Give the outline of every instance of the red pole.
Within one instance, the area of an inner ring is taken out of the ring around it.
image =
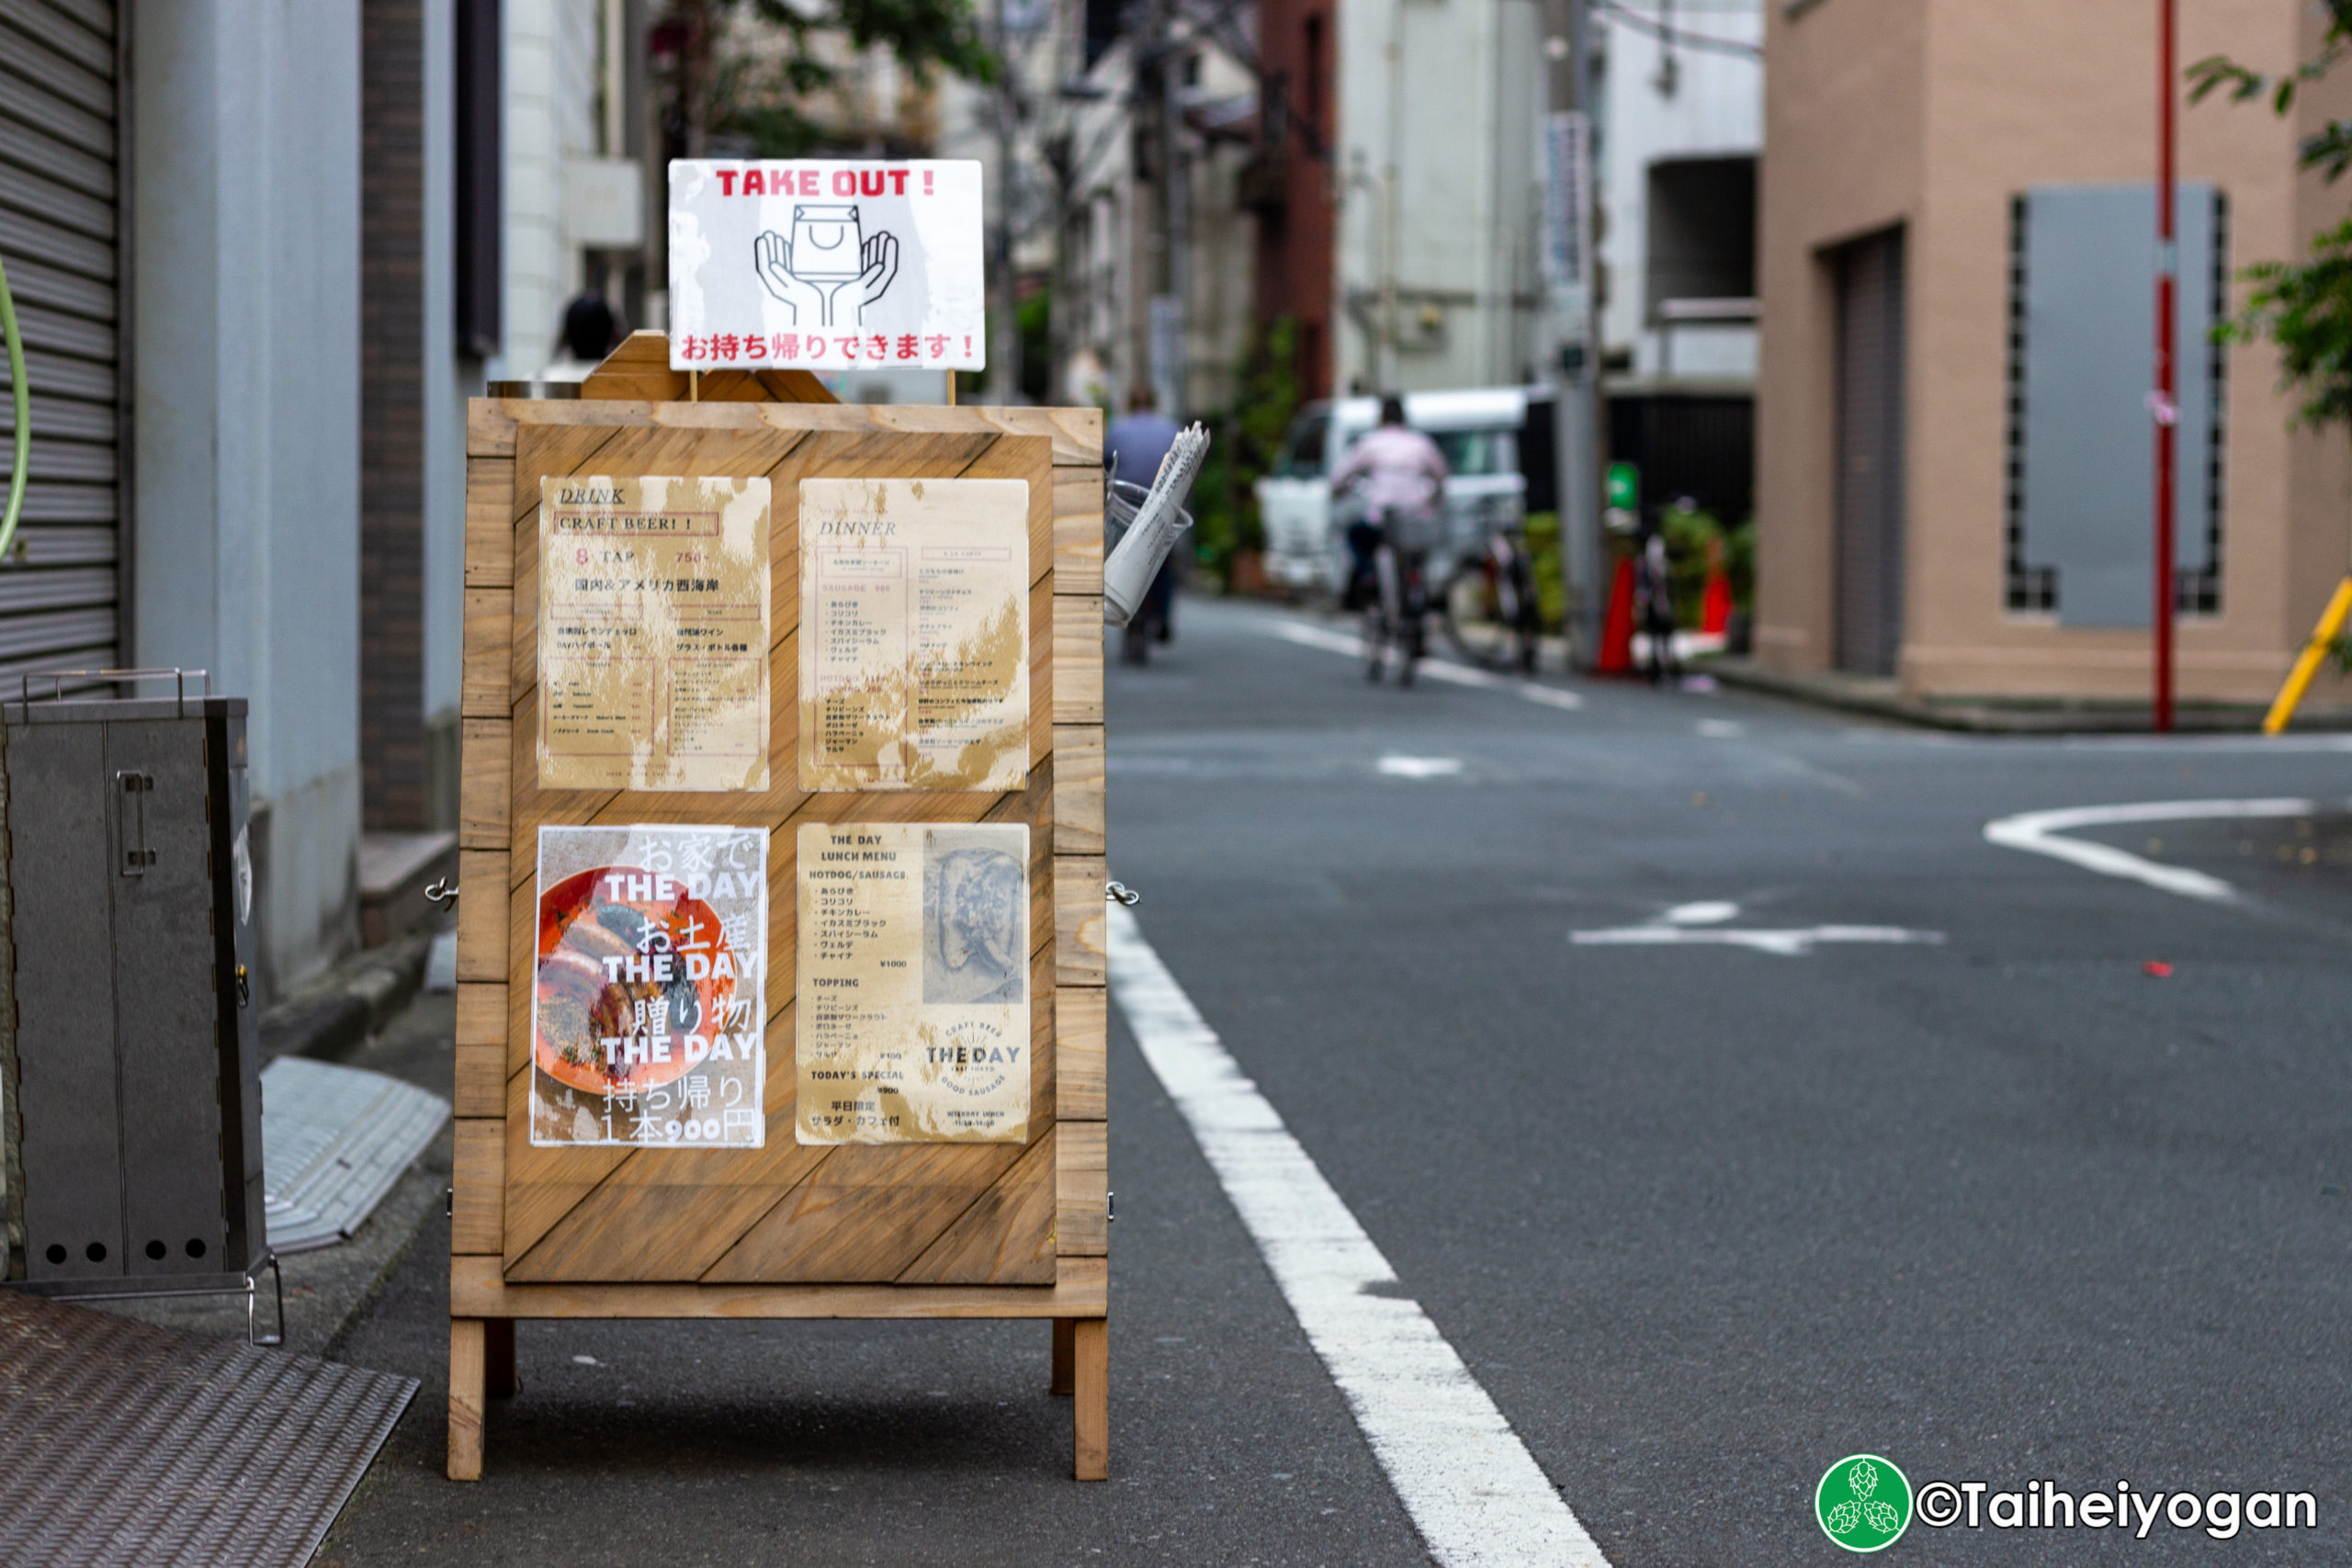
[[[2158,0],[2160,30],[2158,51],[2158,262],[2156,284],[2156,385],[2152,408],[2156,425],[2154,546],[2155,574],[2154,703],[2153,728],[2158,733],[2171,732],[2174,722],[2174,660],[2177,391],[2176,333],[2177,270],[2175,85],[2176,63],[2176,0]]]

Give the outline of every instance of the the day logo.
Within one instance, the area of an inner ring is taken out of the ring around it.
[[[1913,1504],[1912,1488],[1902,1472],[1889,1461],[1875,1455],[1850,1455],[1828,1468],[1815,1489],[1816,1518],[1831,1540],[1849,1551],[1871,1553],[1889,1546],[1903,1534],[1910,1520]]]

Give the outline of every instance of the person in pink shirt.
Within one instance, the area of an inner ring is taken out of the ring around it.
[[[1363,503],[1363,515],[1349,526],[1346,538],[1355,563],[1345,601],[1351,610],[1379,599],[1384,641],[1394,636],[1400,646],[1399,680],[1408,684],[1422,650],[1422,558],[1436,533],[1449,467],[1433,440],[1407,425],[1402,399],[1394,393],[1383,397],[1380,425],[1359,439],[1331,478],[1334,496],[1355,489]],[[1370,677],[1377,682],[1383,660],[1375,645],[1369,665]]]

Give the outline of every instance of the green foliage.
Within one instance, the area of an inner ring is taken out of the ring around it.
[[[1214,436],[1210,451],[1193,487],[1191,503],[1195,518],[1193,544],[1199,564],[1219,578],[1227,578],[1234,554],[1264,548],[1264,534],[1255,498],[1254,482],[1272,470],[1288,429],[1303,400],[1295,321],[1285,316],[1268,326],[1253,344],[1238,394],[1232,407],[1206,420]]]
[[[821,0],[805,5],[787,0],[700,0],[676,8],[690,17],[699,40],[721,17],[745,8],[786,39],[786,50],[777,56],[748,51],[709,62],[706,104],[698,107],[707,133],[749,143],[750,155],[764,158],[796,157],[824,148],[831,133],[822,119],[808,113],[810,100],[836,86],[840,73],[820,56],[818,39],[821,35],[840,35],[857,52],[880,45],[888,48],[919,85],[928,85],[938,69],[981,84],[995,82],[1000,65],[985,43],[971,0]]]
[[[1566,613],[1566,583],[1561,544],[1561,534],[1557,513],[1543,512],[1529,514],[1524,520],[1523,534],[1535,580],[1541,623],[1545,631],[1557,631],[1564,626]]]
[[[2274,341],[2281,350],[2283,380],[2303,389],[2299,417],[2314,427],[2336,421],[2352,422],[2352,220],[2317,234],[2310,260],[2302,263],[2266,262],[2245,269],[2242,276],[2255,286],[2241,314],[2216,331],[2222,342]]]
[[[2276,342],[2282,353],[2282,380],[2304,393],[2299,417],[2315,426],[2337,421],[2352,423],[2352,220],[2315,235],[2307,262],[2262,262],[2239,275],[2255,287],[2242,313],[2215,331],[2216,340],[2226,343]],[[2290,113],[2303,86],[2321,79],[2352,50],[2352,0],[2320,0],[2326,21],[2319,54],[2275,79],[2218,54],[2188,67],[2192,103],[2223,91],[2233,103],[2267,98],[2274,114]],[[2352,121],[2333,118],[2300,144],[2300,167],[2320,170],[2334,182],[2352,166]]]
[[[2191,85],[2190,102],[2196,103],[2226,89],[2230,101],[2242,103],[2267,96],[2274,112],[2282,116],[2291,111],[2302,87],[2324,77],[2352,48],[2352,0],[2322,0],[2317,8],[2327,17],[2319,54],[2278,78],[2254,71],[2223,55],[2210,56],[2190,65],[2183,74]],[[2300,166],[2323,169],[2331,182],[2352,167],[2352,122],[2333,119],[2301,142]]]

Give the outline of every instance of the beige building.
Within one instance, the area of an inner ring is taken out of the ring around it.
[[[1896,676],[1906,693],[1926,696],[2144,698],[2150,682],[2154,198],[2155,10],[2143,0],[1992,5],[1985,0],[1775,0],[1769,8],[1759,265],[1758,657],[1770,667]],[[2183,294],[2177,668],[2182,700],[2264,701],[2273,693],[2352,555],[2352,446],[2345,431],[2290,428],[2295,400],[2279,390],[2274,349],[2207,346],[2211,323],[2245,295],[2234,275],[2254,262],[2301,255],[2309,236],[2352,208],[2352,180],[2334,188],[2295,170],[2297,142],[2352,83],[2338,79],[2285,120],[2260,105],[2183,104],[2179,124]],[[2182,0],[2179,60],[2226,52],[2261,70],[2282,71],[2316,50],[2314,8],[2287,0]],[[2352,689],[2331,674],[2312,700],[2341,704]]]

